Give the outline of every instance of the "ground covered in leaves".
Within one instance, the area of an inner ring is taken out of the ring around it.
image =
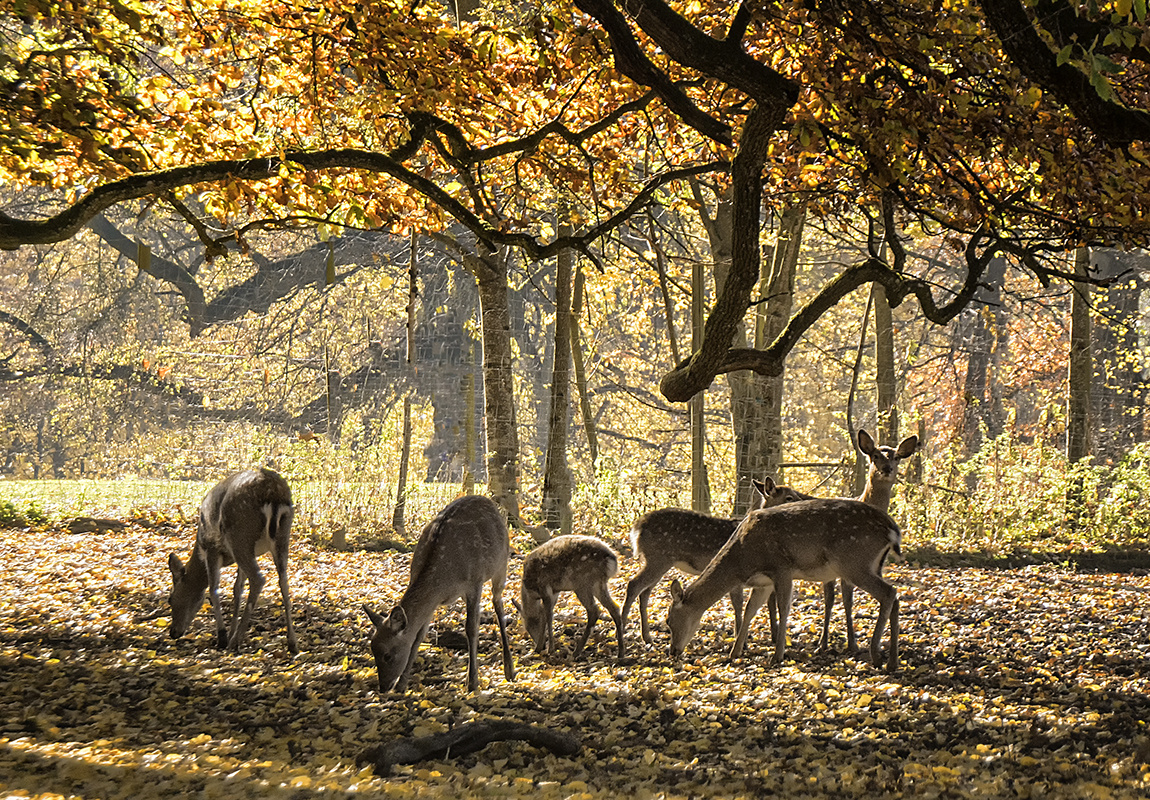
[[[462,609],[442,609],[407,695],[378,695],[362,602],[386,610],[406,586],[408,554],[330,551],[300,542],[293,551],[293,586],[302,653],[287,654],[276,582],[270,580],[253,625],[251,647],[237,656],[211,648],[210,612],[204,611],[182,641],[167,638],[167,620],[135,621],[167,596],[167,552],[186,552],[191,530],[134,524],[113,533],[0,529],[0,795],[15,797],[135,798],[199,793],[202,797],[528,796],[543,798],[801,796],[912,797],[1147,797],[1150,786],[1150,576],[1081,572],[1050,566],[1003,570],[892,565],[887,573],[900,589],[903,629],[901,670],[890,675],[843,653],[815,653],[821,609],[815,586],[800,585],[786,664],[767,664],[765,618],[758,620],[747,658],[729,663],[729,601],[713,608],[682,662],[671,662],[661,623],[653,646],[644,646],[632,618],[627,663],[615,663],[611,622],[601,623],[583,661],[531,655],[521,627],[515,625],[516,682],[503,680],[494,623],[483,624],[481,692],[462,691],[467,656],[456,648]],[[396,767],[386,777],[356,763],[363,749],[399,738],[433,734],[467,722],[496,719],[543,725],[578,736],[583,747],[575,757],[558,757],[521,742],[497,742],[470,756]],[[582,622],[582,608],[564,600],[557,614],[568,644]],[[860,631],[873,624],[874,602],[858,600]],[[618,598],[638,565],[627,559],[614,587]],[[653,594],[655,620],[665,616],[666,591]],[[517,594],[519,561],[513,562],[508,591]],[[228,600],[232,573],[228,569],[222,591]]]

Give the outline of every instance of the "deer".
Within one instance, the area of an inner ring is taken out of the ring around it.
[[[880,602],[880,612],[870,644],[871,660],[881,667],[881,637],[889,619],[891,641],[886,669],[895,671],[898,661],[898,599],[896,589],[880,575],[888,552],[899,553],[901,530],[885,512],[855,499],[815,499],[789,502],[774,508],[751,511],[701,574],[685,589],[677,578],[671,583],[671,604],[667,620],[671,633],[671,656],[678,659],[699,627],[703,613],[733,588],[744,585],[753,586],[730,656],[733,660],[742,656],[751,620],[769,595],[778,595],[779,624],[774,633],[774,661],[781,662],[785,655],[787,618],[790,610],[793,580],[798,579],[825,582],[841,579],[868,592]]]
[[[868,457],[869,467],[865,486],[861,495],[854,499],[885,512],[889,509],[894,486],[897,481],[899,463],[917,453],[919,442],[917,436],[913,435],[904,438],[897,447],[878,446],[865,429],[859,429],[857,436],[858,450]],[[845,578],[842,582],[843,607],[847,634],[847,652],[856,653],[858,649],[853,619],[853,586]],[[822,632],[818,649],[822,653],[829,648],[830,620],[835,600],[835,581],[824,582],[824,616]],[[775,631],[777,612],[777,598],[772,594],[769,607],[772,635]]]
[[[426,635],[436,609],[461,597],[465,599],[468,648],[467,692],[474,692],[478,687],[478,641],[481,595],[485,584],[490,582],[492,601],[501,639],[504,674],[508,681],[514,680],[515,673],[508,637],[502,597],[506,582],[510,545],[507,524],[498,506],[488,497],[468,495],[451,502],[423,528],[412,556],[408,587],[386,618],[364,603],[363,609],[374,626],[370,647],[377,669],[379,691],[403,693],[408,685],[417,652]]]
[[[737,528],[742,519],[716,517],[687,509],[665,508],[650,512],[636,520],[631,531],[632,552],[645,563],[640,572],[629,581],[621,616],[625,624],[633,604],[638,598],[642,638],[649,645],[652,641],[648,621],[648,602],[651,591],[666,572],[675,567],[688,574],[699,575]],[[758,508],[768,508],[807,497],[786,486],[778,485],[769,476],[765,481],[751,480],[759,496]],[[736,630],[741,626],[743,599],[742,586],[732,587],[730,596],[734,612]]]
[[[276,568],[285,614],[288,649],[293,654],[298,652],[288,581],[288,555],[294,510],[290,488],[285,479],[271,469],[259,468],[237,472],[219,482],[208,491],[200,506],[195,544],[186,564],[174,553],[169,554],[168,564],[174,585],[168,599],[172,620],[169,632],[172,640],[184,636],[203,603],[204,591],[208,592],[216,623],[218,647],[238,651],[247,634],[253,610],[266,582],[256,557],[270,551]],[[226,634],[218,589],[221,568],[234,563],[237,568],[233,594],[231,632]],[[246,581],[248,585],[247,599],[241,616],[239,610]]]
[[[605,607],[614,621],[618,643],[617,657],[621,660],[625,657],[624,627],[619,608],[609,593],[608,581],[618,573],[619,563],[617,554],[607,543],[593,536],[579,535],[564,535],[549,540],[528,553],[523,564],[520,598],[520,609],[528,635],[534,644],[536,653],[542,653],[545,647],[552,656],[556,649],[553,619],[557,596],[564,591],[573,591],[587,612],[586,626],[573,651],[573,658],[578,659],[600,615],[599,602]]]

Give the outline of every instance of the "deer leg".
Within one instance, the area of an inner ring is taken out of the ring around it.
[[[253,612],[266,581],[256,561],[254,554],[243,557],[237,557],[237,586],[241,585],[241,576],[246,573],[249,584],[246,601],[243,606],[243,612],[237,623],[233,620],[233,628],[228,644],[230,649],[237,651],[245,638],[250,624]]]
[[[406,665],[401,675],[394,688],[394,692],[402,694],[405,691],[409,682],[412,671],[412,667],[420,646],[425,638],[430,626],[430,621],[421,627],[417,633],[410,648]]]
[[[237,568],[237,573],[233,586],[231,620],[228,641],[230,642],[235,633],[241,617],[240,611],[246,579],[243,571]]]
[[[823,583],[824,595],[824,616],[822,634],[818,648],[819,652],[825,652],[829,647],[829,635],[831,618],[835,599],[835,581],[831,581]],[[844,596],[844,607],[847,602]]]
[[[601,613],[593,593],[584,588],[574,590],[577,597],[586,610],[587,616],[586,626],[574,649],[573,658],[578,658],[590,637],[591,632]]]
[[[776,594],[773,591],[767,603],[768,607],[768,611],[770,627],[770,640],[773,644],[777,638],[778,624],[778,603]]]
[[[205,552],[201,555],[204,559],[208,576],[208,592],[216,624],[216,633],[217,645],[220,649],[227,647],[228,639],[219,598],[219,583],[221,566],[219,557],[213,553]]]
[[[793,584],[789,576],[774,582],[774,592],[778,598],[779,625],[776,635],[774,661],[781,664],[785,655],[787,632],[787,622],[791,605]]]
[[[467,677],[468,692],[475,692],[478,687],[478,640],[479,618],[479,605],[480,595],[479,591],[472,590],[466,597],[466,614],[465,623],[469,654]]]
[[[729,593],[730,598],[732,605],[734,614],[736,635],[742,628],[742,619],[744,615],[743,590],[743,586],[739,585]]]
[[[595,588],[596,596],[611,616],[616,628],[618,645],[617,658],[621,660],[625,657],[624,626],[624,619],[618,606],[610,595],[609,588],[605,581]]]
[[[641,571],[628,583],[627,592],[622,610],[622,617],[624,621],[629,617],[630,610],[634,601],[638,598],[639,606],[642,637],[645,642],[650,644],[652,640],[650,633],[647,613],[649,596],[653,588],[670,567],[670,564],[661,569],[648,560]]]
[[[515,677],[515,672],[509,642],[502,596],[505,584],[506,576],[504,575],[492,581],[492,602],[499,628],[505,679],[512,682]]]
[[[881,638],[888,619],[891,621],[892,640],[891,645],[892,652],[887,667],[892,670],[897,666],[897,629],[898,625],[897,612],[897,592],[893,586],[878,575],[865,575],[853,583],[876,598],[880,606],[878,618],[870,644],[870,654],[873,665],[881,667]]]
[[[293,623],[291,599],[288,582],[288,538],[286,534],[277,537],[273,554],[273,558],[277,572],[279,587],[284,608],[289,652],[293,654],[298,653],[298,645]]]
[[[545,631],[544,636],[546,644],[546,650],[549,656],[553,656],[557,648],[556,639],[554,631],[554,609],[557,599],[552,591],[549,589],[542,595],[543,610],[545,625]]]
[[[853,595],[854,585],[849,581],[843,578],[842,583],[842,589],[844,613],[847,635],[847,651],[852,654],[858,651],[858,646],[853,617]]]
[[[770,596],[771,588],[764,586],[756,586],[752,590],[746,604],[735,642],[730,654],[731,659],[741,657],[748,636],[750,624],[757,612]]]

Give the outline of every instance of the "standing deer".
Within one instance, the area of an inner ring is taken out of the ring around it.
[[[899,464],[914,454],[918,448],[918,437],[914,435],[904,438],[896,448],[888,446],[877,446],[872,437],[864,430],[860,429],[857,436],[858,449],[870,459],[866,483],[862,494],[856,499],[884,512],[889,510],[894,486],[897,481]],[[842,585],[844,615],[847,632],[847,651],[853,654],[858,649],[853,619],[853,587],[849,581],[844,579]],[[829,623],[835,597],[835,587],[833,581],[824,584],[825,608],[823,630],[819,646],[820,651],[826,650],[829,644]]]
[[[775,508],[751,512],[698,578],[684,589],[677,579],[671,585],[672,604],[668,615],[672,656],[679,657],[699,626],[704,611],[733,588],[744,584],[753,586],[730,657],[737,658],[742,654],[751,620],[769,594],[778,594],[779,624],[775,634],[774,660],[781,662],[785,654],[786,625],[791,603],[792,583],[795,579],[829,582],[839,578],[872,594],[880,602],[880,612],[869,650],[875,666],[881,665],[881,638],[886,622],[890,620],[891,640],[887,669],[893,671],[898,665],[898,602],[896,589],[880,576],[888,552],[898,553],[902,532],[886,513],[857,500],[819,499],[791,502]]]
[[[626,624],[633,602],[638,598],[642,636],[646,643],[651,643],[648,620],[648,601],[652,589],[667,571],[674,567],[692,575],[698,575],[733,534],[742,520],[716,517],[685,509],[667,508],[650,512],[636,520],[631,532],[632,551],[645,562],[640,572],[629,581],[621,616]],[[763,482],[752,480],[760,499],[758,508],[768,508],[807,497],[785,486],[777,485],[770,477]],[[742,585],[731,588],[730,596],[734,612],[736,630],[741,626],[743,599]]]
[[[288,586],[288,557],[291,525],[294,514],[290,489],[286,481],[274,471],[261,468],[238,472],[219,482],[208,492],[201,503],[195,544],[186,566],[175,553],[169,555],[168,565],[173,579],[173,588],[168,599],[172,616],[170,634],[173,640],[182,636],[202,606],[204,591],[208,591],[216,622],[218,646],[237,651],[246,636],[252,613],[265,582],[256,557],[270,551],[273,557],[284,607],[289,652],[298,653]],[[231,633],[226,635],[218,588],[221,567],[234,563],[238,566],[233,595]],[[238,613],[246,579],[250,585],[242,616]]]
[[[546,645],[550,654],[556,652],[553,617],[557,596],[564,591],[573,591],[586,610],[588,623],[574,649],[573,658],[579,657],[600,615],[598,600],[607,609],[615,624],[618,643],[618,658],[623,659],[625,652],[623,621],[618,606],[610,595],[607,581],[618,573],[618,556],[607,543],[593,536],[567,535],[554,538],[532,550],[523,561],[520,608],[527,632],[535,646],[535,652],[541,653]]]
[[[510,681],[515,675],[506,627],[502,597],[505,585],[510,547],[507,525],[500,510],[492,500],[479,496],[465,496],[450,503],[423,528],[412,557],[409,584],[403,595],[386,619],[365,604],[364,609],[375,628],[370,644],[376,665],[380,692],[406,690],[415,657],[437,608],[463,596],[466,606],[466,632],[469,648],[467,686],[469,693],[478,689],[478,638],[481,594],[485,583],[490,581],[492,601],[500,633],[505,678]]]
[[[918,450],[918,437],[913,435],[904,439],[897,448],[886,446],[877,446],[872,437],[864,430],[859,429],[857,438],[859,451],[869,458],[869,469],[863,493],[855,499],[886,512],[890,504],[899,464]],[[853,653],[858,650],[853,618],[853,587],[845,580],[842,585],[844,613],[847,635],[847,651]],[[835,585],[833,580],[824,584],[824,617],[821,636],[818,648],[821,653],[829,648],[830,621],[835,600]],[[777,598],[772,593],[768,607],[772,636],[776,636],[777,622]]]

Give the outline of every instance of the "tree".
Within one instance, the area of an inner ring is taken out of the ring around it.
[[[912,296],[928,321],[945,325],[971,302],[988,263],[1001,253],[1043,279],[1068,277],[1045,259],[1086,240],[1145,241],[1142,67],[1138,11],[1083,12],[1078,20],[1103,35],[1102,44],[1062,46],[1066,3],[1032,15],[1021,3],[950,4],[885,2],[796,4],[779,7],[700,5],[681,13],[655,0],[604,0],[575,2],[598,26],[560,6],[520,21],[448,22],[429,9],[379,0],[351,10],[322,4],[269,8],[214,1],[128,10],[120,3],[96,2],[82,18],[56,15],[51,7],[25,9],[6,62],[12,74],[0,168],[15,187],[92,186],[79,196],[54,195],[50,208],[9,204],[0,221],[0,247],[65,240],[113,205],[149,197],[186,216],[212,259],[256,229],[283,224],[392,228],[457,220],[488,250],[512,246],[536,261],[573,247],[594,259],[593,245],[688,176],[712,173],[729,183],[732,201],[731,271],[709,312],[701,344],[660,382],[664,397],[681,403],[704,389],[720,374],[742,369],[777,376],[785,358],[815,321],[856,288],[878,281],[893,308]],[[758,223],[765,184],[773,201],[812,191],[814,217],[883,203],[888,257],[879,259],[877,245],[811,295],[766,348],[730,347],[759,277]],[[935,286],[903,241],[921,233],[941,233],[964,258],[964,268],[947,286]],[[550,197],[539,188],[550,181],[585,201],[572,213],[584,221],[569,238],[545,234],[535,227]],[[641,173],[629,168],[636,147],[655,140],[658,163]],[[609,45],[616,71],[597,69]],[[133,49],[141,39],[154,45],[141,60]],[[194,194],[204,216],[186,211]],[[1031,34],[1042,44],[1018,51]]]

